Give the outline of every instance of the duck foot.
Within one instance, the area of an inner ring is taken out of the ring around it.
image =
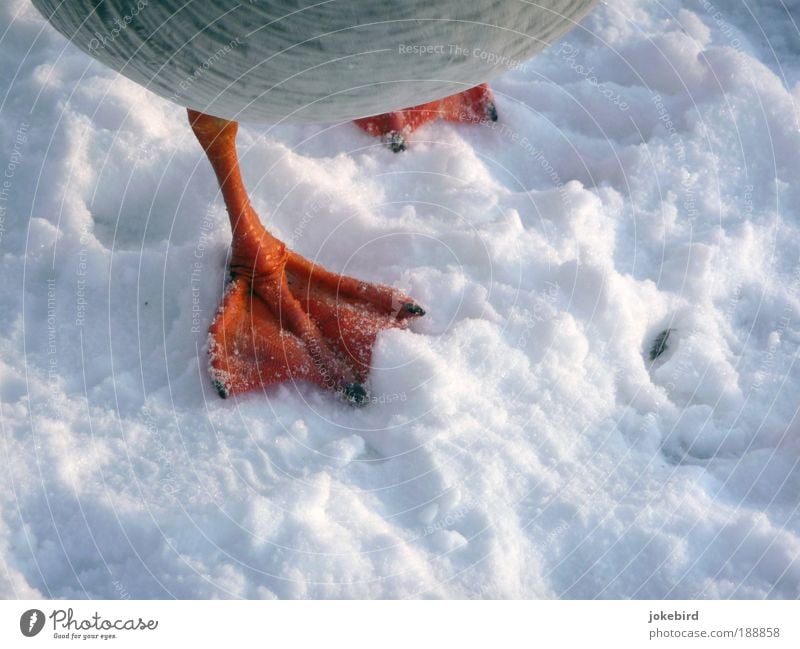
[[[494,122],[499,119],[492,91],[487,84],[482,84],[463,92],[435,101],[402,110],[354,120],[355,124],[371,135],[381,138],[393,152],[398,153],[407,149],[410,134],[425,123],[441,118],[450,121],[479,124],[488,120]]]
[[[364,404],[369,397],[364,384],[369,370],[372,348],[378,333],[384,329],[405,327],[411,319],[424,315],[424,310],[407,296],[391,287],[364,282],[328,271],[292,251],[265,229],[249,201],[240,173],[235,147],[236,123],[189,110],[189,120],[216,173],[230,218],[233,234],[230,268],[232,278],[209,332],[210,377],[217,392],[222,398],[289,380],[305,380],[337,392],[350,404]]]
[[[338,393],[347,402],[360,406],[369,399],[364,383],[369,372],[372,348],[379,332],[388,328],[404,328],[414,318],[425,314],[424,310],[406,296],[391,287],[368,283],[330,272],[289,250],[284,269],[267,276],[261,274],[258,260],[253,260],[251,270],[243,272],[241,263],[232,262],[233,278],[210,330],[209,351],[211,380],[222,398],[286,381],[305,380]]]

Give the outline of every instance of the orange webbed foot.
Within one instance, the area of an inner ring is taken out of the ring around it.
[[[331,273],[290,251],[284,270],[277,279],[253,278],[240,274],[234,275],[210,331],[209,352],[211,378],[220,396],[225,397],[287,381],[304,380],[339,393],[349,402],[359,404],[366,402],[368,395],[364,383],[369,372],[372,348],[379,332],[388,328],[404,328],[414,318],[425,314],[424,310],[405,295],[390,287],[362,282],[353,278]]]
[[[412,318],[424,315],[424,310],[406,296],[391,287],[368,283],[330,272],[291,251],[265,229],[251,205],[242,180],[235,148],[237,123],[189,110],[189,121],[216,174],[231,222],[233,237],[230,267],[232,279],[210,331],[209,352],[211,378],[220,396],[225,397],[289,380],[306,380],[339,392],[352,403],[363,403],[368,399],[364,383],[369,370],[372,348],[379,331],[388,328],[405,327]]]

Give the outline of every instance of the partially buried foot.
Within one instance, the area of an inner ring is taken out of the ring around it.
[[[492,91],[485,83],[462,92],[428,103],[388,113],[355,120],[355,124],[371,135],[381,138],[393,152],[398,153],[407,149],[411,133],[426,123],[439,118],[451,121],[478,124],[487,121],[495,122],[499,119]]]

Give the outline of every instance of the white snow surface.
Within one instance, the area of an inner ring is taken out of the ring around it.
[[[402,287],[429,310],[411,329],[380,334],[370,381],[374,402],[358,410],[311,386],[290,384],[226,400],[218,399],[207,376],[206,332],[223,288],[230,229],[212,172],[180,109],[113,73],[68,44],[25,2],[2,3],[0,139],[0,558],[0,596],[30,598],[795,598],[800,596],[800,362],[800,60],[799,1],[609,0],[551,48],[493,83],[500,119],[496,125],[429,124],[414,134],[410,150],[396,155],[351,124],[241,126],[239,141],[244,175],[259,213],[276,235],[333,270]],[[672,327],[668,350],[653,363],[647,354],[657,334]]]

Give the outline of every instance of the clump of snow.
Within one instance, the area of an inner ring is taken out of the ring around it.
[[[278,237],[333,270],[396,285],[429,310],[409,331],[387,330],[376,343],[370,405],[357,410],[309,385],[289,385],[222,401],[206,374],[206,332],[224,289],[229,226],[210,168],[189,129],[184,111],[103,68],[67,44],[23,1],[3,5],[0,182],[0,324],[0,427],[4,460],[0,474],[0,595],[7,597],[755,597],[800,597],[800,449],[798,345],[800,341],[800,37],[788,1],[769,8],[741,2],[615,0],[599,6],[580,26],[538,57],[494,83],[500,121],[482,126],[432,123],[414,134],[410,150],[397,156],[350,124],[310,126],[242,126],[239,137],[244,173],[256,207]],[[669,348],[651,362],[653,340],[670,328]]]

